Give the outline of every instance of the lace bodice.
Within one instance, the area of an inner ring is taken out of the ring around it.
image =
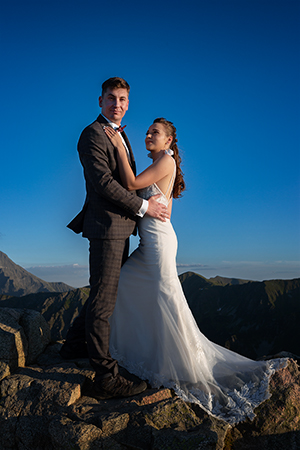
[[[168,206],[169,201],[156,184],[157,183],[155,183],[151,185],[138,191],[138,196],[146,200],[155,195],[161,194],[160,195],[160,197],[158,199],[159,202],[165,204],[163,205]]]

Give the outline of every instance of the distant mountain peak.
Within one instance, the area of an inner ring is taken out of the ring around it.
[[[10,259],[5,253],[0,251],[0,269],[3,268],[7,267],[9,264],[13,263]]]
[[[31,293],[44,292],[66,292],[74,289],[74,288],[64,283],[58,282],[47,282],[37,277],[16,264],[4,253],[0,251],[0,295],[7,294],[5,295],[23,296]]]
[[[251,282],[250,280],[246,280],[234,278],[230,278],[218,276],[216,276],[209,279],[209,281],[211,281],[216,285],[220,285],[224,286],[229,284],[232,285],[238,285],[247,283]]]

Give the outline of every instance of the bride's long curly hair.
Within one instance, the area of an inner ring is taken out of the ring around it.
[[[182,196],[182,193],[185,189],[185,183],[183,177],[183,173],[180,166],[181,162],[181,158],[179,154],[179,150],[177,146],[177,142],[176,129],[172,122],[168,121],[163,118],[156,118],[153,123],[160,123],[164,125],[166,132],[166,136],[172,136],[173,139],[170,148],[174,153],[173,157],[176,163],[176,175],[172,194],[173,198],[178,198]]]

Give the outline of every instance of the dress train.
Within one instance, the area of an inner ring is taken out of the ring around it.
[[[268,387],[270,377],[275,371],[286,365],[286,359],[278,359],[267,361],[254,361],[235,353],[208,340],[200,331],[186,301],[177,273],[176,266],[177,239],[170,221],[165,222],[146,216],[138,222],[140,243],[122,268],[116,305],[111,321],[110,351],[112,356],[118,360],[119,364],[142,379],[147,380],[152,387],[162,387],[171,388],[185,401],[197,403],[208,413],[231,424],[243,421],[248,416],[251,420],[255,415],[253,409],[270,396]],[[167,204],[168,200],[155,184],[139,192],[140,196],[147,198],[158,193],[162,195],[159,200]]]

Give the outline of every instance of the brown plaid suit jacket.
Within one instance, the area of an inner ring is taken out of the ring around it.
[[[142,199],[137,196],[135,192],[129,192],[121,185],[116,154],[116,150],[103,130],[103,125],[107,123],[106,119],[100,114],[97,120],[83,130],[78,143],[78,149],[80,160],[84,170],[84,175],[86,183],[86,201],[82,210],[72,221],[68,226],[76,233],[82,232],[84,237],[91,239],[126,239],[132,234],[135,228],[136,220],[135,216],[142,204]],[[130,153],[132,168],[136,171],[134,158],[130,144],[124,131],[122,135],[125,140]]]

